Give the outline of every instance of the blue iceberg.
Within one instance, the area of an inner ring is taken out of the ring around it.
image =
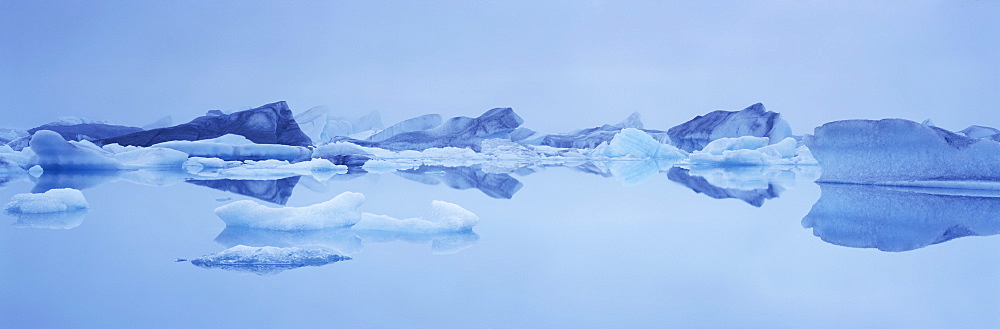
[[[899,187],[866,185],[821,183],[821,197],[802,221],[802,227],[812,229],[814,235],[831,244],[857,248],[875,248],[882,251],[898,252],[912,250],[966,236],[988,236],[1000,233],[1000,197],[967,190]]]
[[[199,117],[187,123],[170,127],[147,130],[115,137],[96,140],[99,144],[110,144],[115,143],[127,146],[142,146],[146,147],[163,142],[183,140],[192,141],[215,138],[228,134],[241,135],[257,144],[279,144],[295,146],[311,146],[313,141],[300,129],[286,103],[282,101],[269,104],[253,109],[227,114],[216,111],[209,112],[209,115]]]
[[[683,150],[690,152],[704,148],[711,141],[722,138],[733,138],[745,136],[764,137],[775,143],[792,136],[790,125],[777,113],[765,110],[764,105],[760,103],[756,103],[740,111],[727,111],[719,110],[711,112],[703,116],[698,116],[680,125],[670,128],[667,132],[672,144]]]
[[[427,114],[402,121],[389,127],[377,132],[366,139],[366,141],[373,142],[380,142],[400,134],[412,132],[428,130],[441,125],[443,120],[439,114]]]
[[[971,138],[936,127],[924,125],[904,119],[884,119],[880,120],[850,120],[831,122],[816,128],[813,135],[804,136],[804,142],[822,168],[821,182],[952,187],[966,187],[977,186],[995,188],[1000,180],[1000,162],[995,161],[1000,155],[1000,143],[992,140]]]
[[[327,107],[323,106],[318,106],[310,109],[295,116],[294,118],[302,131],[317,145],[330,142],[334,137],[343,136],[362,137],[358,134],[372,133],[383,128],[380,115],[376,110],[360,117],[354,117],[334,116],[333,111]]]
[[[320,266],[351,259],[350,257],[343,256],[321,249],[305,249],[293,247],[284,248],[274,247],[253,247],[238,245],[222,251],[190,260],[193,265],[204,268],[216,268],[225,270],[252,273],[263,276],[276,274],[286,270],[310,266]]]
[[[446,147],[469,148],[479,152],[481,140],[489,138],[505,137],[524,122],[511,108],[493,108],[477,118],[459,117],[451,118],[439,126],[428,130],[407,132],[394,135],[384,140],[378,142],[358,143],[363,146],[373,146],[394,151],[409,150],[423,150],[429,148],[441,148]]]

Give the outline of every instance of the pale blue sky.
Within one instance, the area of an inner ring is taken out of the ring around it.
[[[901,117],[919,121],[928,117],[944,128],[959,129],[971,124],[1000,125],[1000,27],[1000,1],[744,1],[703,3],[694,1],[124,1],[44,1],[0,0],[0,98],[4,103],[0,127],[29,128],[63,115],[76,115],[140,126],[170,113],[180,123],[212,109],[241,109],[285,99],[296,112],[321,104],[348,114],[379,110],[387,124],[425,113],[475,116],[493,107],[513,107],[532,129],[557,132],[619,121],[635,110],[641,112],[648,127],[664,129],[714,109],[739,109],[758,101],[783,114],[797,133],[806,133],[819,124],[837,119]]]

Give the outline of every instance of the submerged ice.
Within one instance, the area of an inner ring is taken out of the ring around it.
[[[276,247],[253,247],[238,245],[216,253],[195,258],[190,261],[193,265],[205,268],[218,268],[224,270],[246,272],[262,275],[270,275],[279,273],[286,270],[310,266],[320,266],[351,259],[350,257],[343,256],[321,249],[305,249],[293,247],[282,248]]]

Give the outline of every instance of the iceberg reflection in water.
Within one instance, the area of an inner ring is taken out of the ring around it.
[[[819,183],[823,194],[802,221],[803,228],[813,228],[813,234],[825,241],[836,245],[859,248],[876,248],[883,251],[899,252],[912,250],[966,236],[988,236],[1000,233],[1000,196],[990,195],[984,191],[969,191],[950,189],[907,188],[899,187],[824,183]]]

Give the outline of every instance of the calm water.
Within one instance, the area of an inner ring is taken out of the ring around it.
[[[459,237],[415,237],[289,234],[227,230],[212,209],[247,196],[188,183],[157,187],[113,179],[82,190],[91,205],[81,224],[73,229],[18,228],[15,217],[0,215],[6,223],[0,226],[0,327],[420,327],[433,328],[462,327],[1000,327],[1000,240],[996,236],[1000,215],[992,216],[996,198],[953,196],[817,185],[813,175],[800,175],[757,207],[738,199],[715,199],[670,180],[666,171],[634,185],[557,166],[527,176],[510,175],[522,184],[488,191],[449,188],[444,174],[432,171],[424,175],[368,174],[348,180],[320,183],[302,177],[286,200],[288,206],[304,206],[327,200],[344,191],[363,192],[369,200],[358,210],[402,218],[422,216],[434,199],[456,203],[482,217],[472,236]],[[266,275],[202,268],[174,260],[211,254],[237,244],[314,245],[347,249],[354,260]],[[0,203],[36,187],[32,180],[18,180],[0,188]],[[258,194],[283,196],[258,186]],[[230,190],[255,190],[246,186]]]

